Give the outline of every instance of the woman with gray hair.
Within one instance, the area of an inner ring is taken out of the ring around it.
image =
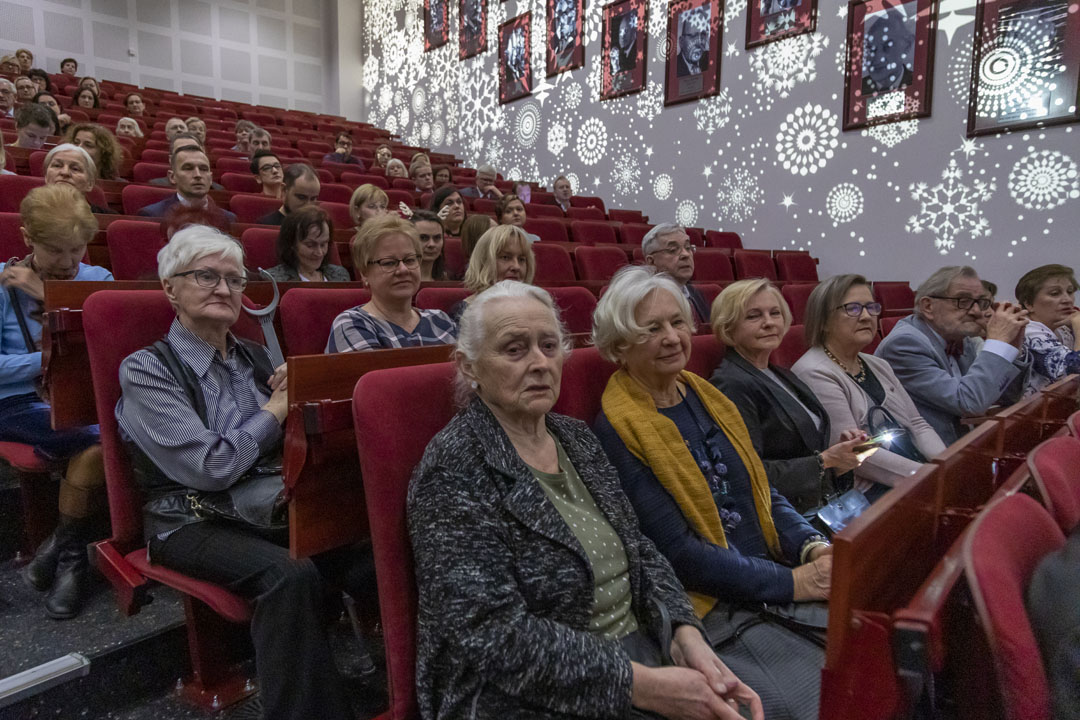
[[[693,326],[689,304],[674,281],[643,266],[627,266],[616,273],[594,313],[593,338],[601,354],[621,366],[608,380],[595,430],[641,522],[642,530],[672,563],[722,659],[761,696],[768,718],[816,718],[827,609],[820,601],[828,598],[832,558],[830,545],[771,485],[736,406],[708,382],[684,369],[689,359]],[[807,636],[787,629],[785,622],[792,617],[812,629]],[[761,657],[776,658],[763,667]]]
[[[97,168],[90,154],[83,148],[70,143],[64,143],[55,146],[47,153],[43,165],[46,185],[59,183],[68,184],[84,195],[92,190],[98,179]],[[95,205],[88,200],[92,212],[102,214],[117,214],[112,209]]]
[[[241,312],[242,294],[247,282],[241,246],[232,238],[210,227],[195,225],[179,230],[157,256],[163,290],[177,313],[165,339],[127,357],[120,367],[121,398],[115,410],[121,433],[132,456],[134,473],[144,495],[143,526],[150,561],[204,581],[222,585],[254,603],[251,626],[262,704],[267,718],[352,718],[352,712],[333,661],[323,620],[323,574],[356,598],[369,582],[350,548],[299,561],[289,556],[287,527],[263,527],[237,521],[225,521],[195,509],[211,495],[281,471],[282,428],[287,412],[286,367],[273,368],[266,347],[236,337],[231,331]]]
[[[1025,346],[1032,356],[1032,369],[1025,391],[1025,395],[1031,395],[1067,375],[1080,372],[1080,311],[1074,303],[1078,285],[1073,268],[1064,265],[1050,264],[1033,269],[1022,276],[1015,289],[1016,298],[1029,313],[1031,321],[1025,329]]]
[[[409,486],[408,517],[418,588],[417,699],[422,717],[532,718],[599,717],[739,718],[739,704],[749,706],[756,720],[763,718],[759,699],[713,654],[669,564],[639,532],[638,521],[595,437],[583,423],[550,412],[559,396],[562,365],[571,348],[549,293],[539,288],[504,280],[480,294],[463,314],[455,359],[463,408],[429,444]],[[678,667],[660,667],[668,655]]]
[[[881,304],[875,301],[868,282],[861,275],[847,274],[832,277],[819,284],[809,297],[805,315],[805,338],[810,349],[791,368],[814,393],[828,414],[831,426],[831,443],[839,442],[842,428],[858,428],[870,434],[877,432],[881,446],[856,469],[856,486],[872,501],[903,479],[913,474],[930,458],[943,451],[945,446],[938,435],[919,413],[910,397],[886,361],[861,351],[876,337]]]

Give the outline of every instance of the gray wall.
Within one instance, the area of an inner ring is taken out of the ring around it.
[[[0,49],[4,54],[26,46],[35,54],[35,65],[58,73],[61,58],[71,56],[80,62],[80,74],[217,98],[319,112],[337,110],[336,52],[325,29],[333,27],[335,9],[328,0],[252,0],[227,2],[222,0],[60,0],[50,1],[0,0]]]
[[[1080,265],[1076,228],[1080,227],[1079,125],[964,141],[975,0],[940,0],[932,117],[863,131],[841,132],[847,0],[819,0],[818,32],[745,51],[746,1],[729,0],[722,45],[721,96],[699,102],[663,108],[663,36],[667,3],[650,1],[647,91],[615,101],[598,102],[601,2],[589,2],[586,11],[586,67],[549,79],[544,78],[544,4],[539,0],[489,0],[489,52],[462,62],[457,61],[457,2],[451,2],[451,41],[440,49],[423,53],[421,1],[366,0],[361,52],[365,59],[361,80],[367,119],[402,134],[406,141],[456,152],[470,163],[493,161],[505,175],[537,178],[549,184],[560,173],[571,173],[580,194],[600,194],[610,206],[641,209],[655,222],[676,219],[685,224],[739,231],[748,247],[806,248],[821,259],[820,273],[861,272],[875,279],[921,281],[940,264],[971,263],[1009,297],[1017,279],[1029,268],[1052,261]],[[533,12],[534,96],[499,106],[494,49],[499,22],[529,10]],[[1051,190],[1043,197],[1032,191],[1039,186]]]

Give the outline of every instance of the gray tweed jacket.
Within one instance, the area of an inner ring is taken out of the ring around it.
[[[583,548],[514,449],[507,435],[483,402],[476,398],[433,438],[413,476],[408,499],[408,524],[414,552],[419,600],[417,651],[417,695],[422,718],[625,718],[631,709],[631,660],[620,644],[587,632],[594,593],[592,570]],[[546,426],[558,438],[592,496],[624,544],[629,565],[634,611],[642,630],[660,625],[650,598],[655,597],[670,609],[673,625],[690,624],[701,627],[669,563],[640,531],[637,519],[614,470],[593,433],[583,422],[549,413]]]

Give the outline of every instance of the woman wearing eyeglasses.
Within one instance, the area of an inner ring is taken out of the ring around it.
[[[419,288],[421,275],[420,265],[423,251],[417,230],[411,223],[394,215],[385,215],[364,221],[352,242],[351,249],[354,265],[373,295],[368,303],[346,310],[334,319],[326,349],[327,353],[445,344],[454,343],[457,333],[457,325],[444,311],[414,308],[411,301]]]
[[[868,281],[859,274],[837,275],[819,284],[809,296],[804,320],[806,341],[810,348],[791,369],[813,392],[828,414],[832,431],[829,443],[837,443],[844,428],[858,428],[872,434],[875,429],[892,426],[893,438],[866,458],[856,470],[856,488],[864,491],[871,502],[881,496],[883,491],[916,472],[925,461],[944,450],[944,442],[919,413],[910,397],[886,361],[861,351],[875,339],[882,306],[874,300]]]

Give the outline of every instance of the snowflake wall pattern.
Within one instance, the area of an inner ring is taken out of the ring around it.
[[[580,127],[577,136],[577,147],[579,156],[582,162],[587,165],[595,165],[603,156],[606,151],[608,135],[604,125],[598,118],[589,118]]]
[[[1033,210],[1048,210],[1064,204],[1069,200],[1080,197],[1080,186],[1077,164],[1067,156],[1057,151],[1042,150],[1030,152],[1016,163],[1009,174],[1008,181],[1009,191],[1014,200],[1023,207]]]
[[[777,134],[775,147],[778,162],[793,174],[803,175],[814,174],[831,159],[838,144],[839,129],[837,123],[837,116],[829,110],[821,106],[808,103],[786,116]]]
[[[860,188],[851,183],[841,183],[830,190],[826,200],[826,209],[829,216],[833,221],[834,226],[850,222],[862,214],[864,206],[864,195]]]
[[[955,158],[950,158],[948,165],[942,173],[943,182],[931,187],[924,183],[914,183],[910,185],[911,197],[919,203],[918,213],[910,217],[905,227],[909,233],[919,234],[925,231],[934,235],[935,246],[942,255],[955,248],[956,240],[965,233],[974,238],[990,235],[990,228],[981,204],[989,201],[996,188],[996,184],[978,179],[972,180],[970,185],[960,182],[965,178]]]
[[[641,171],[636,158],[627,152],[621,156],[615,163],[611,176],[616,192],[626,195],[637,192],[640,188],[640,181]]]

